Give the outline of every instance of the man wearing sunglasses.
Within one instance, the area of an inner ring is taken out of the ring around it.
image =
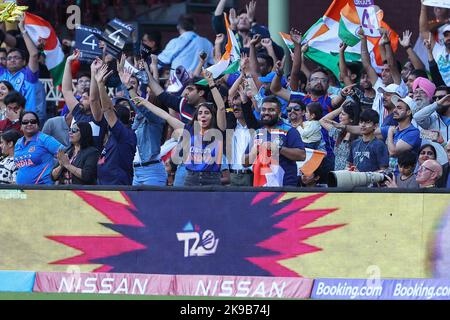
[[[4,102],[6,106],[6,119],[0,121],[0,133],[1,133],[13,128],[19,131],[21,130],[21,126],[19,121],[20,117],[24,110],[26,103],[26,99],[18,92],[15,91],[11,92],[5,97]]]
[[[434,102],[427,106],[416,112],[413,117],[416,123],[422,128],[428,130],[435,130],[440,132],[443,138],[445,143],[450,140],[450,87],[441,86],[437,88],[433,97]]]
[[[302,125],[304,120],[304,116],[306,111],[306,107],[301,101],[297,100],[292,100],[289,104],[286,110],[288,114],[288,118],[289,122],[292,127],[296,128]]]

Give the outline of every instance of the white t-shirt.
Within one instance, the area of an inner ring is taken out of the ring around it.
[[[437,41],[433,49],[433,56],[437,64],[442,77],[447,86],[450,86],[450,57],[445,46],[438,42]]]

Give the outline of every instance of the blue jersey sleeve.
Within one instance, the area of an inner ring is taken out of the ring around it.
[[[383,137],[383,140],[386,141],[388,134],[389,130],[389,126],[382,126],[380,129],[381,133]]]
[[[45,135],[43,134],[41,135],[42,143],[45,147],[51,154],[56,155],[57,153],[60,149],[64,149],[64,146],[51,136]]]
[[[380,141],[377,142],[379,142],[377,146],[376,152],[378,165],[379,168],[384,167],[389,167],[389,155],[387,145]]]
[[[297,129],[293,128],[291,128],[288,132],[286,136],[286,140],[284,146],[288,148],[296,148],[304,150],[305,149],[304,144],[301,138],[300,134]]]

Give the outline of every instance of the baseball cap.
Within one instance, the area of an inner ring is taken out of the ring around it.
[[[443,34],[447,33],[445,32],[450,32],[450,24],[446,24],[445,28],[444,26]]]
[[[274,78],[276,74],[275,72],[270,72],[270,73],[263,77],[259,77],[259,80],[263,83],[271,83]],[[284,88],[287,84],[287,81],[285,77],[283,76],[281,80],[282,85]]]
[[[396,94],[400,96],[399,90],[400,86],[396,84],[390,84],[384,88],[380,87],[377,91],[380,93],[384,94],[385,93],[389,93]]]
[[[416,108],[416,104],[414,100],[411,97],[407,96],[405,98],[401,98],[398,96],[393,96],[391,99],[392,103],[396,106],[398,106],[398,105],[401,101],[408,105],[409,109],[414,113]]]

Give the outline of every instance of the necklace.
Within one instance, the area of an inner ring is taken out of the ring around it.
[[[366,157],[365,158],[365,154],[374,140],[375,139],[371,139],[366,145],[362,138],[361,137],[361,139],[358,147],[359,156],[355,157],[355,166],[358,168],[361,163],[363,162]],[[363,150],[361,147],[361,146],[363,143],[364,147]],[[370,154],[368,158],[369,160],[370,158]],[[362,150],[360,150],[361,148]]]

